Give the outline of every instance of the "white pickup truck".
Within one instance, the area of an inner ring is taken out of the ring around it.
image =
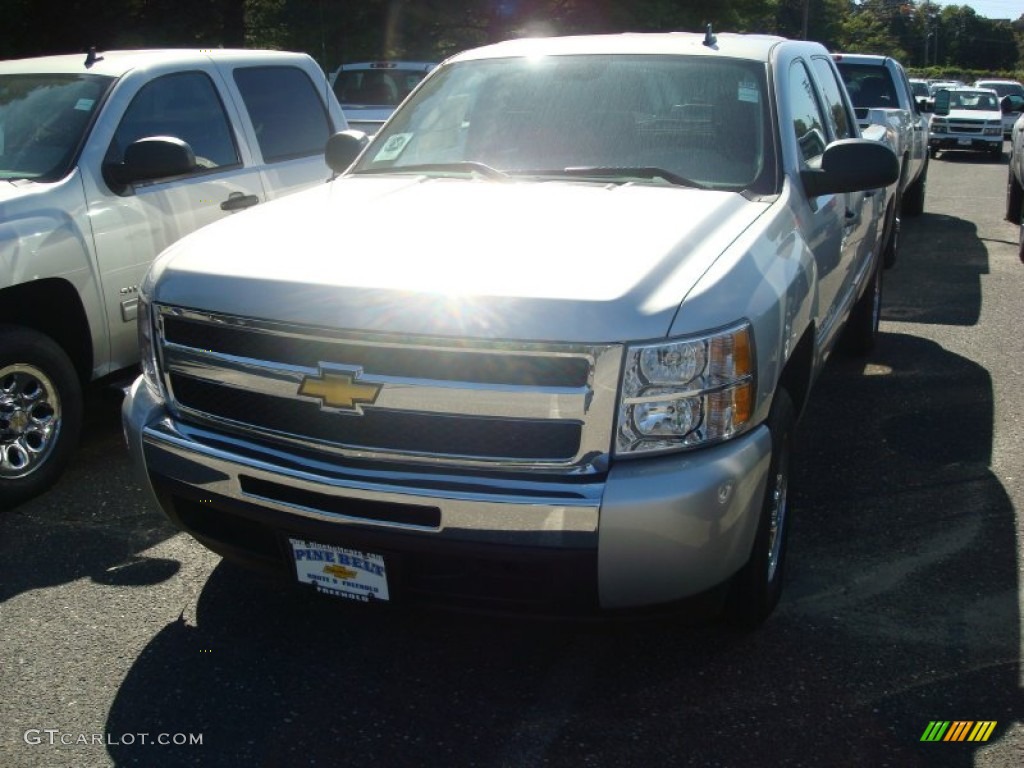
[[[715,595],[739,625],[754,626],[770,614],[781,593],[790,507],[788,491],[794,427],[822,367],[843,334],[850,347],[864,352],[876,337],[881,297],[884,212],[900,168],[886,143],[861,138],[845,89],[828,51],[817,43],[709,32],[519,40],[462,53],[434,69],[364,150],[363,136],[340,132],[327,146],[335,181],[207,228],[169,247],[150,270],[139,297],[144,370],[123,404],[125,433],[145,483],[169,518],[213,550],[333,596],[362,602],[421,601],[544,612],[638,609]],[[359,223],[338,235],[338,219]]]
[[[0,62],[0,507],[11,506],[46,488],[57,478],[77,441],[82,418],[84,384],[139,362],[136,319],[140,282],[156,255],[180,237],[234,212],[326,180],[331,176],[322,154],[329,136],[347,124],[319,66],[306,54],[222,50],[200,51],[165,50],[82,54]]]
[[[900,177],[894,202],[887,214],[887,240],[885,262],[887,267],[894,266],[896,259],[901,215],[914,217],[921,214],[924,209],[929,158],[928,145],[928,119],[924,111],[929,106],[916,98],[903,66],[891,57],[879,55],[836,53],[834,57],[854,105],[858,123],[862,130],[871,125],[885,126],[889,142],[900,161]]]

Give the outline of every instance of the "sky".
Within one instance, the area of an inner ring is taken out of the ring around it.
[[[1015,20],[1024,14],[1024,0],[931,0],[938,5],[966,5],[972,7],[979,16],[991,19],[1006,19]]]

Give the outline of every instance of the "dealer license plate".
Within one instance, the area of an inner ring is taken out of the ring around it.
[[[971,146],[973,140],[969,139],[961,138],[962,139],[958,139],[958,145],[963,146]]]
[[[298,582],[312,585],[323,593],[363,602],[389,600],[388,584],[384,559],[379,555],[303,540],[290,539]]]

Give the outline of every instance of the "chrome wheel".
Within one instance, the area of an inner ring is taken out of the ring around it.
[[[769,501],[770,507],[768,511],[768,534],[767,583],[773,583],[780,563],[786,519],[787,507],[788,477],[788,454],[785,454],[780,461],[773,483],[774,487]]]
[[[27,476],[44,464],[57,441],[61,427],[61,405],[59,393],[50,378],[38,368],[24,364],[12,364],[0,369],[0,478],[13,479]]]

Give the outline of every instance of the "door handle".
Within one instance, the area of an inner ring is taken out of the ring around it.
[[[241,192],[236,191],[229,194],[228,198],[219,205],[222,211],[236,211],[245,209],[254,206],[260,202],[258,196],[254,195],[247,195]]]

